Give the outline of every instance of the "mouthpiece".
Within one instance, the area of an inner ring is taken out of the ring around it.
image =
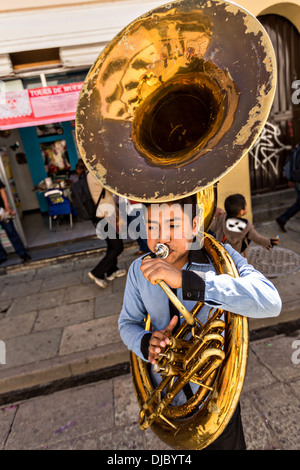
[[[164,259],[169,255],[169,250],[168,246],[165,245],[161,243],[159,243],[155,246],[154,251],[154,252],[157,258],[158,257]]]

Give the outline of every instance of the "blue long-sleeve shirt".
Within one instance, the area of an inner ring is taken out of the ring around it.
[[[177,289],[177,296],[189,312],[197,302],[203,301],[205,305],[197,316],[202,323],[206,322],[211,307],[220,308],[238,314],[254,318],[262,318],[279,316],[281,309],[281,299],[274,285],[262,274],[249,265],[246,259],[233,249],[230,245],[226,244],[225,247],[237,267],[240,277],[235,278],[226,274],[217,275],[213,265],[210,261],[197,263],[186,264],[183,268],[183,275],[182,288]],[[132,264],[128,272],[123,304],[119,319],[119,331],[123,342],[129,349],[144,360],[146,359],[142,351],[142,340],[146,333],[144,321],[146,314],[150,315],[153,330],[162,330],[170,323],[169,299],[158,285],[152,285],[143,275],[140,269],[142,258],[138,258]]]

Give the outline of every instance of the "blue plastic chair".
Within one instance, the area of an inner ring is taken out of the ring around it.
[[[48,203],[49,209],[48,213],[49,217],[49,227],[52,231],[52,217],[56,217],[59,215],[65,215],[70,214],[70,223],[71,229],[73,226],[72,209],[70,201],[64,196],[62,191],[58,189],[52,189],[47,191],[44,195]]]

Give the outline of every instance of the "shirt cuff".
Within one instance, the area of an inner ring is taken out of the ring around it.
[[[205,289],[205,273],[201,272],[196,273],[192,271],[186,270],[182,270],[182,284],[183,300],[187,300],[204,301]]]
[[[142,337],[141,341],[140,348],[143,355],[146,360],[148,360],[149,352],[149,344],[152,334],[153,333],[147,333]]]

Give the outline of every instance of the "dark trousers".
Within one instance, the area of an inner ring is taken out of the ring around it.
[[[244,437],[242,422],[241,418],[240,403],[239,403],[232,417],[227,426],[221,435],[210,445],[203,450],[246,450],[246,445]]]
[[[27,253],[22,241],[19,236],[15,228],[14,224],[12,220],[11,220],[7,222],[0,222],[0,226],[3,228],[7,235],[16,252],[21,258],[25,256],[26,254]],[[2,245],[0,241],[0,261],[2,261],[6,260],[7,256],[7,254]]]
[[[115,239],[106,238],[107,246],[107,250],[105,255],[102,259],[91,272],[94,276],[100,279],[104,279],[105,275],[109,276],[118,269],[117,263],[117,259],[124,249],[123,245],[123,241],[119,237],[117,233]]]
[[[300,211],[300,183],[295,183],[296,198],[296,202],[285,211],[279,218],[283,224],[284,224],[292,217],[297,213]]]
[[[138,237],[137,240],[139,247],[140,251],[146,252],[150,251],[147,244],[147,237],[145,224],[141,226],[141,223],[139,223],[136,228],[136,230],[142,235]],[[135,215],[128,215],[127,218],[128,225],[139,216],[140,216],[140,212],[141,211],[137,210]]]

